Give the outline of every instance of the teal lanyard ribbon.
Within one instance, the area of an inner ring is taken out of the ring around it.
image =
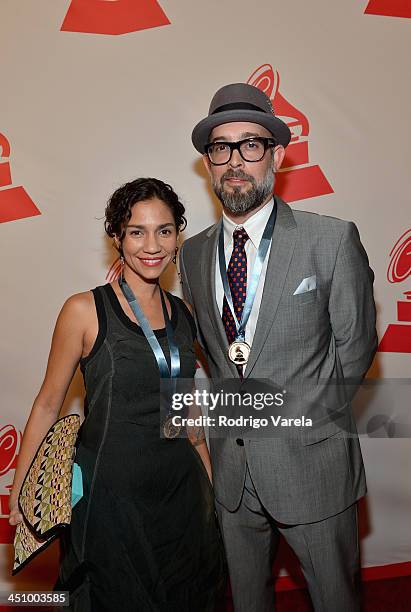
[[[170,361],[171,371],[162,349],[155,334],[141,308],[134,294],[125,280],[120,277],[119,282],[120,287],[132,310],[155,356],[159,369],[161,378],[176,379],[180,373],[180,358],[178,346],[175,343],[173,330],[171,325],[166,306],[163,291],[160,286],[160,293],[163,312],[170,355]]]
[[[246,299],[241,318],[239,323],[235,314],[232,299],[227,273],[224,249],[224,228],[222,223],[219,237],[218,250],[219,264],[220,272],[224,293],[233,316],[237,331],[236,340],[245,341],[245,330],[252,308],[260,278],[261,273],[271,240],[276,220],[277,210],[277,206],[274,199],[274,205],[266,224],[257,252],[256,257],[251,274],[251,278],[247,288]]]

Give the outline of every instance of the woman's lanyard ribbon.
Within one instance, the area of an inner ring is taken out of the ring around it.
[[[119,282],[120,287],[132,310],[155,356],[159,369],[161,378],[176,379],[180,373],[180,358],[178,346],[175,343],[173,331],[168,314],[162,289],[160,288],[160,293],[163,312],[170,355],[170,360],[171,372],[166,359],[166,358],[155,334],[141,308],[134,294],[125,280],[120,277]]]
[[[224,247],[224,229],[222,223],[219,237],[218,250],[219,264],[220,272],[224,293],[233,316],[237,331],[236,340],[245,341],[245,328],[251,312],[265,259],[270,245],[275,224],[277,212],[277,206],[274,199],[274,206],[265,227],[257,252],[256,257],[251,274],[251,278],[247,288],[246,298],[241,318],[239,323],[235,313],[227,274]]]

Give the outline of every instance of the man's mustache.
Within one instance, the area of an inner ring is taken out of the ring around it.
[[[221,179],[221,183],[222,183],[226,180],[233,178],[244,180],[249,180],[253,185],[255,181],[253,177],[249,175],[242,171],[235,172],[231,171],[228,171],[222,175]]]

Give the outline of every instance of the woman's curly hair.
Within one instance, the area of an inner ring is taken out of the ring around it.
[[[117,236],[121,243],[125,234],[125,227],[131,217],[131,210],[134,204],[138,202],[157,198],[169,207],[173,215],[176,227],[177,233],[185,229],[187,222],[184,215],[185,209],[178,197],[170,185],[156,178],[139,178],[121,186],[113,193],[108,202],[105,211],[105,216],[104,227],[107,234],[111,237]]]

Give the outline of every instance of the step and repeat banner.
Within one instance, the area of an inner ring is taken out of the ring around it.
[[[1,368],[0,457],[0,590],[12,586],[36,588],[53,584],[58,561],[58,547],[54,545],[13,580],[10,575],[13,533],[7,522],[8,498],[25,423],[43,378],[54,324],[59,310],[68,296],[114,279],[118,266],[116,253],[103,231],[103,213],[108,196],[123,182],[142,176],[155,176],[173,185],[186,207],[188,224],[181,241],[215,222],[221,211],[190,138],[193,126],[206,115],[212,95],[222,84],[248,82],[268,93],[276,113],[288,123],[293,135],[281,170],[276,177],[276,192],[293,207],[352,220],[357,224],[375,274],[375,295],[378,311],[379,350],[357,406],[369,493],[361,505],[362,564],[366,568],[411,561],[410,507],[411,429],[409,422],[411,355],[410,79],[411,2],[407,0],[288,1],[178,0],[4,0],[0,1],[0,148]],[[77,372],[65,402],[64,412],[81,411],[84,390]],[[166,277],[169,288],[182,295],[175,268]]]

